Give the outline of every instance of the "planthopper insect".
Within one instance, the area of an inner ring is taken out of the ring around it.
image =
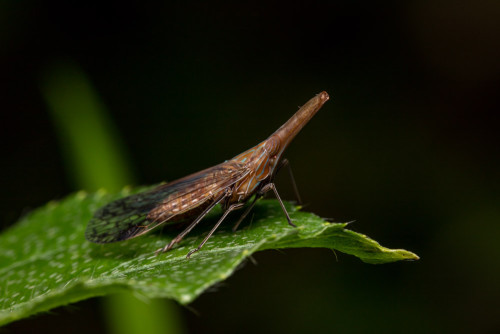
[[[96,243],[107,243],[127,240],[141,235],[162,224],[172,224],[187,220],[193,219],[186,229],[174,238],[164,247],[157,250],[156,254],[167,251],[182,240],[204,217],[217,203],[222,206],[223,214],[198,247],[187,254],[188,258],[202,247],[224,220],[230,212],[241,208],[255,195],[233,228],[233,232],[251,210],[259,198],[269,191],[273,191],[281,206],[289,224],[294,226],[273,182],[277,171],[282,167],[288,165],[288,161],[282,158],[282,154],[295,136],[316,113],[330,97],[323,91],[311,99],[296,112],[290,119],[268,138],[256,146],[220,164],[150,190],[114,201],[97,210],[87,227],[85,235],[87,240]]]

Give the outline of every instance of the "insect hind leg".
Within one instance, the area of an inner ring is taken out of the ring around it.
[[[301,205],[302,204],[302,200],[296,183],[292,170],[291,165],[288,159],[283,159],[278,166],[277,171],[278,172],[281,168],[286,166],[287,167],[291,182],[295,195],[297,202],[297,204]]]

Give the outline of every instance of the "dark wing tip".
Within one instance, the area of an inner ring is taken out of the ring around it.
[[[137,216],[133,219],[128,219],[120,221],[106,220],[101,219],[98,217],[94,217],[89,223],[85,232],[85,238],[91,242],[101,244],[110,243],[127,240],[140,235],[150,230],[149,223],[144,215],[142,216]]]
[[[102,207],[95,212],[94,216],[88,223],[85,233],[85,238],[90,242],[102,244],[126,240],[143,233],[146,231],[145,227],[149,224],[147,221],[147,213],[152,206],[150,202],[142,203],[138,201],[139,195],[128,196],[110,203]]]
[[[110,243],[122,240],[116,230],[105,229],[106,222],[101,220],[97,218],[93,218],[89,223],[86,229],[85,233],[85,237],[88,241],[99,244]]]

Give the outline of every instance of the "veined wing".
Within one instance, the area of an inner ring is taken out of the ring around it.
[[[157,187],[151,190],[129,196],[112,202],[97,210],[87,227],[85,235],[87,240],[97,243],[107,243],[130,239],[145,233],[159,225],[173,219],[174,217],[185,214],[207,203],[214,196],[200,196],[205,190],[214,194],[230,186],[248,174],[249,170],[242,163],[228,161],[172,182]],[[180,202],[184,203],[183,199],[197,196],[197,201],[187,201],[182,205],[182,209],[172,210],[172,204]]]

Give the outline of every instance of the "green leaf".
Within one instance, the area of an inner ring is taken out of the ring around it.
[[[174,299],[183,305],[190,302],[212,285],[230,276],[239,264],[254,252],[269,249],[307,247],[325,247],[354,255],[368,263],[384,263],[402,260],[415,260],[419,257],[408,251],[387,249],[365,236],[346,229],[346,224],[328,223],[311,213],[302,212],[290,204],[286,204],[292,219],[299,227],[293,228],[288,225],[277,200],[261,200],[236,233],[230,232],[231,222],[226,222],[224,227],[217,231],[200,252],[194,254],[191,259],[186,259],[185,255],[201,241],[220,214],[220,209],[216,209],[187,237],[176,248],[159,256],[154,251],[163,246],[183,228],[178,225],[168,226],[158,232],[123,242],[101,245],[89,243],[83,238],[87,223],[96,209],[112,200],[131,193],[125,190],[118,194],[113,195],[102,192],[91,194],[79,192],[59,202],[52,202],[33,212],[0,236],[0,325],[49,309],[91,297],[127,290],[151,298],[166,297]],[[231,217],[235,219],[239,216],[235,214]]]

